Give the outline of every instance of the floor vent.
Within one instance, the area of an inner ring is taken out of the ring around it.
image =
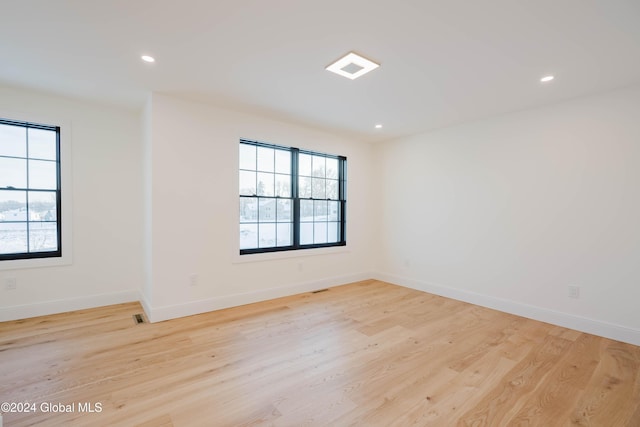
[[[328,291],[328,289],[321,289],[319,290],[314,291],[310,292],[314,294]]]
[[[141,324],[146,323],[143,315],[141,314],[137,314],[133,315],[134,322],[137,324]]]

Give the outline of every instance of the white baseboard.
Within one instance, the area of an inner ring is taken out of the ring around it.
[[[288,296],[369,279],[372,277],[371,273],[360,273],[355,274],[324,279],[257,291],[212,298],[168,306],[154,307],[150,306],[146,301],[141,301],[146,315],[151,323],[213,311]]]
[[[230,295],[168,306],[153,307],[139,291],[128,291],[15,306],[0,307],[0,322],[53,314],[129,302],[140,301],[149,322],[156,322],[273,299],[369,279],[379,280],[437,295],[564,327],[640,346],[640,330],[517,302],[433,283],[385,273],[361,273],[329,278],[258,291]]]
[[[463,290],[452,288],[438,284],[403,277],[384,273],[374,273],[373,278],[383,281],[437,295],[446,297],[520,316],[604,337],[640,346],[640,330],[634,329],[619,325],[583,317],[530,305],[513,301]]]
[[[134,302],[139,300],[139,291],[124,291],[114,293],[95,295],[84,297],[73,298],[6,307],[0,307],[0,322],[60,313],[97,307],[130,302]]]

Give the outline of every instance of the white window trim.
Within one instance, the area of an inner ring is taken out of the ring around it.
[[[0,261],[0,271],[35,268],[64,266],[72,264],[72,230],[73,204],[72,199],[73,193],[72,182],[72,159],[71,136],[71,124],[70,120],[35,113],[13,112],[0,110],[0,117],[12,120],[60,126],[60,150],[62,210],[61,214],[62,238],[62,257],[7,260]]]

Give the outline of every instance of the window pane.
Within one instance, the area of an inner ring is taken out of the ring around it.
[[[275,192],[276,196],[283,197],[291,197],[291,179],[290,175],[286,175],[276,174],[275,177]]]
[[[338,159],[334,158],[326,158],[326,177],[329,178],[337,179],[338,177]]]
[[[277,222],[292,222],[292,200],[288,199],[289,200],[277,199]]]
[[[313,244],[313,223],[301,223],[300,226],[300,244],[302,245]]]
[[[288,246],[292,245],[292,223],[277,223],[277,246]]]
[[[27,227],[26,223],[0,223],[0,254],[21,253],[26,253],[28,249],[27,242]]]
[[[315,199],[326,199],[326,180],[322,178],[312,178],[312,197]]]
[[[322,156],[313,156],[312,163],[312,176],[324,178],[326,175],[326,158]]]
[[[26,221],[26,191],[20,191],[0,190],[0,222],[5,221]]]
[[[336,180],[328,180],[330,179],[326,180],[326,197],[327,199],[338,200],[339,198],[338,185],[338,181]]]
[[[301,198],[311,198],[312,196],[312,191],[311,178],[304,177],[300,177],[298,183],[299,181],[299,186],[298,191],[300,199]]]
[[[27,161],[22,159],[4,158],[0,157],[0,175],[0,188],[12,187],[17,188],[26,188],[27,184],[26,175],[27,177]]]
[[[30,222],[29,225],[30,252],[35,252],[56,251],[58,248],[58,243],[57,228],[55,223],[39,222]]]
[[[276,225],[273,223],[268,223],[266,224],[259,224],[259,248],[272,247],[276,246]]]
[[[314,213],[313,205],[313,201],[311,200],[300,200],[300,221],[304,222],[308,222],[313,221]]]
[[[328,220],[331,221],[339,221],[339,210],[340,206],[339,202],[330,201],[329,203],[328,201]]]
[[[274,172],[274,149],[262,147],[257,147],[257,170],[265,172]]]
[[[344,182],[338,178],[343,178],[342,169],[346,166],[341,159],[328,154],[317,154],[301,152],[297,149],[244,141],[240,143],[239,167],[239,187],[240,192],[239,207],[240,241],[241,249],[263,249],[255,252],[264,252],[270,250],[288,250],[299,245],[307,247],[317,245],[335,244],[339,242],[344,219],[341,199]],[[38,212],[41,218],[43,212]],[[294,200],[294,187],[296,192]]]
[[[239,174],[239,191],[240,195],[256,195],[257,191],[256,190],[256,172],[240,171]]]
[[[0,124],[0,156],[26,157],[26,128],[18,126]]]
[[[29,160],[29,188],[40,189],[57,189],[57,165],[55,162],[49,161]]]
[[[25,123],[15,124],[0,124],[0,253],[9,256],[4,259],[12,259],[11,254],[25,254],[37,252],[57,252],[61,248],[58,237],[59,227],[58,194],[59,184],[58,139],[58,130],[29,128]],[[56,253],[49,256],[59,255]]]
[[[55,131],[50,130],[36,129],[30,128],[28,131],[28,156],[31,158],[35,158],[53,160],[57,160],[57,140],[56,142],[57,135]]]
[[[30,221],[57,221],[57,214],[56,193],[54,192],[30,191],[28,194]]]
[[[258,199],[254,197],[240,197],[240,222],[257,222],[258,218]]]
[[[258,247],[258,233],[257,224],[240,224],[240,249],[250,249]]]
[[[268,173],[258,173],[257,176],[258,180],[257,187],[257,195],[262,196],[275,196],[274,189],[274,174]]]
[[[291,174],[291,152],[282,150],[275,150],[275,173],[287,174]]]
[[[259,222],[275,222],[276,218],[276,199],[264,198],[260,198],[258,203],[259,205],[258,212],[259,210]]]
[[[314,221],[326,221],[327,219],[327,201],[314,201]]]
[[[318,244],[327,243],[327,223],[325,222],[321,222],[319,223],[314,223],[314,243]]]
[[[241,169],[256,170],[256,147],[251,145],[244,144],[240,144],[239,157],[239,168]]]
[[[299,154],[298,165],[299,175],[302,176],[311,176],[311,169],[312,171],[311,164],[311,155],[301,153]]]
[[[337,222],[330,222],[326,225],[328,225],[328,234],[327,243],[334,243],[339,241],[339,223]]]

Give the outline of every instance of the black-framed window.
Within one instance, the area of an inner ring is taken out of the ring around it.
[[[0,261],[22,259],[56,257],[61,257],[61,181],[60,158],[60,127],[56,126],[4,119],[0,119]]]
[[[239,233],[240,254],[259,253],[346,245],[346,157],[314,152],[291,147],[286,147],[240,139],[239,152]]]

